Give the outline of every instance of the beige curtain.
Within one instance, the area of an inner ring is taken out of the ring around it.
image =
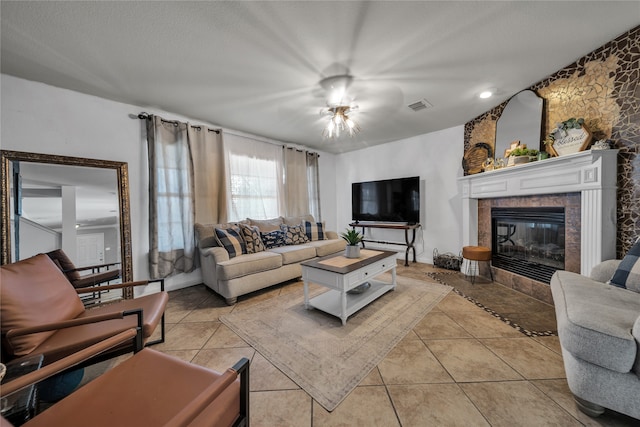
[[[223,146],[223,135],[221,130],[208,129],[202,126],[188,126],[188,142],[193,163],[194,179],[195,213],[195,222],[207,224],[227,222],[227,207],[225,161]]]
[[[319,153],[306,152],[306,161],[309,201],[309,212],[317,221],[321,221],[320,196],[319,162]]]
[[[147,120],[147,133],[149,164],[149,194],[150,198],[149,215],[150,250],[149,254],[150,274],[152,280],[183,272],[191,272],[194,268],[194,255],[195,251],[194,234],[194,224],[193,169],[189,147],[186,123],[166,121],[157,116],[150,116]]]
[[[284,167],[285,206],[286,216],[300,216],[309,214],[309,196],[307,170],[307,161],[306,163],[307,152],[290,147],[284,147]]]

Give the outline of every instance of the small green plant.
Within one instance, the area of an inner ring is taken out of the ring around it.
[[[584,118],[571,118],[567,120],[560,123],[557,123],[555,128],[551,131],[545,140],[543,141],[546,146],[552,146],[557,138],[569,135],[568,134],[568,130],[573,129],[579,129],[583,127],[585,121]]]
[[[340,235],[343,239],[347,241],[347,244],[351,246],[355,246],[359,244],[363,239],[364,238],[359,232],[354,229],[347,229],[346,232],[341,233]]]
[[[523,147],[517,147],[510,152],[509,156],[537,156],[537,155],[539,151],[535,149],[521,148]]]

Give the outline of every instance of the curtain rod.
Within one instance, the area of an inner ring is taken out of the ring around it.
[[[138,119],[142,120],[146,120],[150,119],[153,115],[145,112],[142,112],[137,115]],[[162,122],[167,123],[171,123],[177,126],[181,123],[180,122],[176,120],[167,120],[159,116],[158,116]],[[193,125],[186,123],[188,125],[192,128],[195,129],[202,130],[203,126],[201,125]],[[220,134],[221,130],[219,129],[214,129],[208,128],[206,129],[210,132],[215,132],[216,134]]]
[[[295,149],[299,152],[303,152],[306,150],[299,149],[295,147],[288,146],[282,143],[274,142],[256,138],[246,135],[241,134],[231,131],[224,131],[226,133],[254,140],[260,142],[267,143],[280,146],[284,149]],[[140,112],[136,117],[141,120],[145,120],[150,119],[153,115],[146,112]],[[162,122],[171,123],[177,126],[180,122],[176,120],[167,120],[159,116]],[[214,132],[220,135],[221,129],[215,129],[207,128],[207,131]],[[188,124],[193,128],[201,130],[203,126],[197,125],[192,125]],[[314,154],[320,156],[317,152],[311,152],[307,150],[309,155]]]

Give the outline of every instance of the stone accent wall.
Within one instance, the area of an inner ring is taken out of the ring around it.
[[[555,123],[563,121],[571,117],[584,117],[588,128],[593,132],[594,140],[611,139],[620,151],[618,158],[617,236],[616,249],[618,258],[622,258],[640,235],[640,88],[638,84],[640,79],[640,25],[529,88],[537,92],[545,101],[543,116],[544,129],[542,139],[555,127]],[[506,101],[465,124],[465,151],[477,143],[482,142],[495,146],[496,122],[506,105]]]
[[[512,197],[478,200],[478,244],[482,246],[491,247],[491,208],[496,207],[565,207],[565,270],[580,273],[581,245],[581,226],[580,222],[581,214],[581,193],[566,193],[536,196]],[[551,304],[553,303],[549,285],[505,270],[494,268],[493,273],[496,281],[528,295]],[[482,264],[480,274],[488,278],[488,271],[483,271],[487,266]]]

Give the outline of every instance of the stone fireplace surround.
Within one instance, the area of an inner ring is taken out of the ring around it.
[[[615,258],[616,230],[616,196],[617,150],[592,150],[459,178],[461,187],[463,215],[463,245],[476,245],[491,246],[491,227],[490,212],[492,206],[565,206],[568,252],[573,252],[573,258],[568,260],[565,269],[587,275],[595,265],[604,260]],[[545,302],[552,303],[549,285],[509,272],[494,268],[496,281]]]

